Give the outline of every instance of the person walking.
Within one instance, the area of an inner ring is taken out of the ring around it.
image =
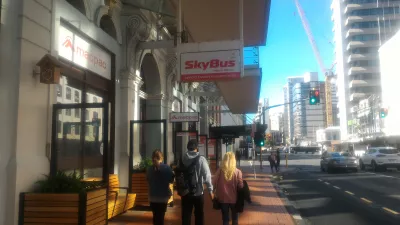
[[[180,169],[182,174],[179,179],[182,182],[177,182],[177,186],[178,192],[181,196],[181,207],[182,225],[191,225],[191,216],[194,208],[195,221],[195,225],[204,225],[204,183],[208,190],[211,200],[214,198],[213,193],[213,189],[210,169],[207,161],[205,157],[201,156],[198,151],[198,144],[196,140],[190,140],[187,145],[187,152],[183,156],[181,162]]]
[[[213,186],[215,186],[215,197],[220,205],[222,216],[223,225],[229,225],[230,219],[229,213],[231,211],[232,225],[238,225],[238,214],[236,206],[238,190],[243,188],[243,183],[242,172],[236,168],[236,162],[235,155],[231,152],[227,152],[224,156],[221,167],[217,170],[216,175],[213,180]]]
[[[163,153],[159,150],[155,150],[152,155],[152,161],[153,165],[147,169],[147,180],[149,187],[149,197],[150,205],[153,215],[153,225],[164,225],[164,219],[168,201],[173,194],[170,188],[170,184],[173,183],[174,175],[171,168],[167,165],[162,163],[163,161]]]
[[[240,168],[241,154],[240,150],[236,150],[236,158],[237,164]]]
[[[277,172],[276,157],[275,152],[274,154],[273,150],[268,158],[269,163],[270,161],[271,173],[273,173],[273,168],[275,168],[275,172]]]
[[[276,170],[277,172],[280,171],[280,153],[278,148],[276,151]]]

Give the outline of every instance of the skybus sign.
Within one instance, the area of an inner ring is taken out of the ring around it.
[[[236,41],[227,41],[225,42],[216,42],[194,43],[184,44],[178,45],[178,72],[180,75],[180,82],[196,82],[219,81],[237,79],[241,78],[243,67],[242,52],[240,42]]]

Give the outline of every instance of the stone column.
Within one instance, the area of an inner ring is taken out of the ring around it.
[[[120,78],[121,86],[121,91],[120,89],[121,97],[120,111],[121,121],[121,133],[120,131],[121,148],[116,150],[116,153],[119,153],[119,162],[116,170],[120,176],[119,175],[121,185],[126,186],[128,185],[129,171],[129,154],[130,145],[129,147],[130,139],[130,121],[137,119],[138,98],[138,94],[137,92],[142,84],[141,78],[131,71],[126,70],[121,73],[121,80]],[[140,158],[140,154],[137,150],[134,154],[134,160]]]

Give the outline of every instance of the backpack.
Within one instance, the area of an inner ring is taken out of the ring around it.
[[[269,160],[271,163],[271,161],[275,162],[276,160],[276,156],[273,154],[269,156]]]
[[[196,173],[196,164],[199,162],[200,156],[197,156],[189,166],[187,167],[184,166],[181,159],[180,165],[177,169],[176,167],[175,173],[176,177],[175,176],[177,191],[179,196],[184,196],[189,195],[193,196],[196,193],[197,189],[198,177]]]

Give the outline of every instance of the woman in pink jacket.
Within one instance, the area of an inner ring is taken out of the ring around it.
[[[229,215],[229,211],[231,211],[232,219],[232,225],[238,225],[238,213],[235,206],[237,198],[237,191],[239,188],[243,188],[243,183],[242,172],[236,168],[236,162],[235,155],[233,152],[229,152],[224,155],[221,167],[217,171],[214,177],[213,181],[213,185],[215,188],[215,195],[218,200],[220,204],[222,215],[223,225],[229,225],[230,219]]]

